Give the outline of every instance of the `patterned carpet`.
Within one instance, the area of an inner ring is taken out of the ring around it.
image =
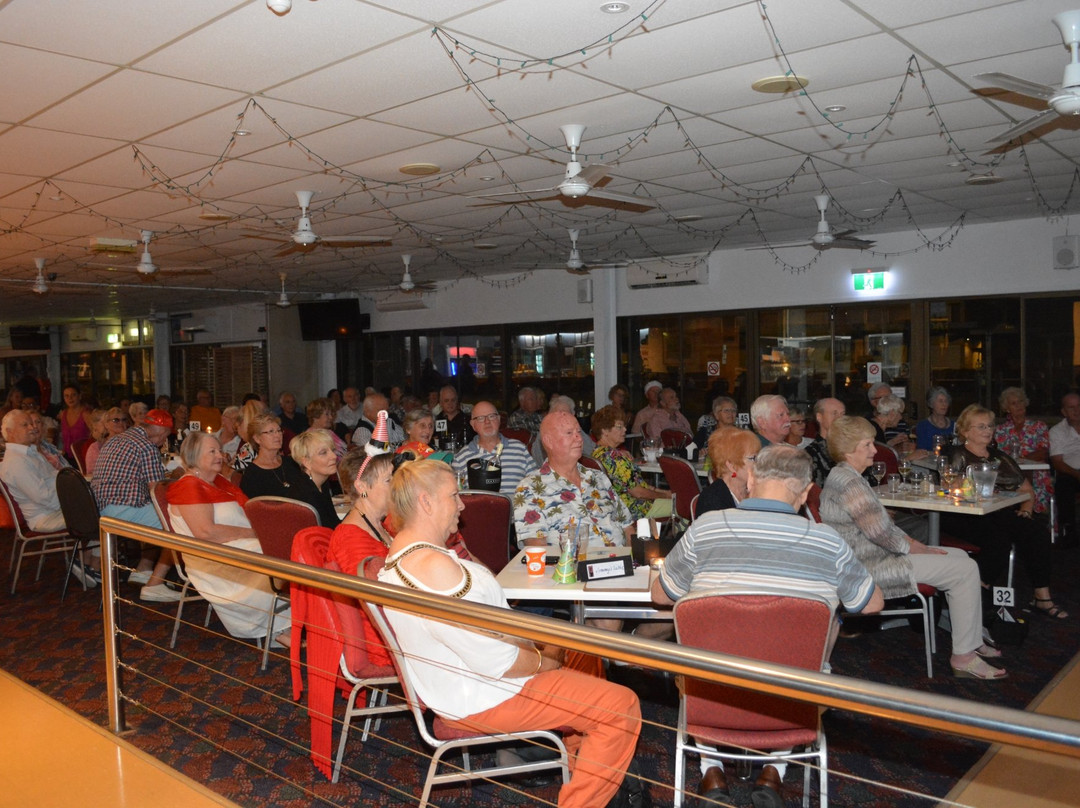
[[[267,672],[258,671],[260,655],[253,647],[220,635],[220,624],[212,620],[209,633],[194,625],[183,626],[175,653],[167,648],[173,608],[152,609],[137,604],[122,607],[122,629],[135,638],[121,640],[125,692],[139,704],[128,705],[129,741],[241,805],[295,807],[329,805],[376,806],[416,804],[424,764],[416,751],[425,749],[408,719],[395,715],[384,721],[379,736],[362,745],[357,734],[351,735],[340,784],[330,784],[312,765],[307,754],[308,722],[304,707],[291,701],[287,659],[273,657]],[[1031,632],[1023,647],[1006,649],[1009,680],[995,684],[953,679],[948,675],[948,635],[939,631],[934,680],[925,679],[921,633],[907,628],[871,632],[839,643],[831,659],[835,673],[1023,709],[1078,650],[1080,635],[1080,550],[1058,550],[1055,589],[1058,600],[1075,612],[1069,621],[1031,620]],[[99,724],[107,724],[99,595],[73,587],[63,608],[59,604],[60,564],[51,558],[39,584],[25,571],[15,596],[7,595],[10,579],[0,578],[0,666]],[[830,752],[830,802],[835,806],[927,806],[937,800],[897,794],[870,783],[840,777],[847,772],[869,781],[890,783],[940,799],[983,753],[985,745],[912,729],[865,716],[831,711],[824,717]],[[610,677],[633,688],[640,695],[647,723],[637,752],[642,774],[664,785],[673,783],[673,734],[677,697],[670,680],[648,671],[615,667]],[[451,807],[537,804],[535,797],[555,801],[555,787],[528,787],[528,798],[493,784],[437,790],[434,804]],[[797,804],[801,779],[792,770],[785,784],[789,804]],[[672,792],[653,786],[654,804],[670,804]],[[748,789],[735,786],[734,804],[748,804]],[[195,607],[188,618],[200,624],[205,611]],[[690,788],[696,787],[696,762],[690,761]],[[122,594],[133,596],[136,588],[123,585]]]

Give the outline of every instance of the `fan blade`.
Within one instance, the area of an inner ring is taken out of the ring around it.
[[[875,242],[863,239],[853,238],[839,239],[839,238],[826,245],[821,245],[819,249],[850,249],[865,250],[873,247]]]
[[[1053,108],[1049,108],[984,141],[987,143],[1005,143],[1036,128],[1048,119],[1057,115],[1057,113]]]
[[[546,194],[559,191],[557,187],[547,187],[549,188],[516,191],[470,194],[465,195],[470,198],[494,198],[512,196],[523,198],[533,198],[537,194]]]
[[[994,72],[976,74],[973,78],[979,79],[988,84],[992,83],[999,87],[1042,99],[1048,100],[1057,93],[1056,88],[1046,85],[1033,82],[1007,74]]]
[[[816,245],[812,242],[805,242],[781,244],[767,244],[759,246],[747,247],[746,250],[772,250],[807,247],[815,247],[820,245]]]
[[[656,203],[647,198],[596,189],[592,189],[584,198],[587,203],[633,212],[648,212],[656,207]]]
[[[382,247],[392,246],[391,238],[379,236],[321,236],[320,242],[335,248]]]
[[[283,257],[298,253],[307,254],[314,250],[318,243],[314,243],[307,245],[294,244],[290,239],[289,246],[279,252],[275,253],[275,257]]]
[[[611,166],[604,164],[594,164],[583,168],[578,177],[588,182],[591,186],[595,186],[610,173]]]
[[[473,203],[470,207],[503,206],[522,204],[529,204],[534,202],[557,201],[565,198],[559,194],[543,197],[527,197],[518,195],[518,198],[507,201],[503,201],[483,203]]]
[[[282,237],[246,232],[242,234],[246,238],[251,238],[270,241],[278,243],[293,243],[291,237]]]

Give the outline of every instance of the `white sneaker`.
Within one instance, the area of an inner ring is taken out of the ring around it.
[[[71,575],[88,589],[97,588],[98,581],[89,570],[84,569],[81,562],[76,562],[71,568]]]
[[[132,584],[146,584],[152,574],[152,570],[135,570],[128,575],[127,583]]]
[[[152,586],[143,586],[140,591],[140,600],[158,602],[178,602],[181,598],[181,593],[168,587],[163,583]]]

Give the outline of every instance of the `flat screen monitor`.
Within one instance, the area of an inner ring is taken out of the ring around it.
[[[298,308],[302,340],[339,340],[359,337],[370,324],[370,316],[361,313],[358,300],[354,298],[339,299],[299,303]]]

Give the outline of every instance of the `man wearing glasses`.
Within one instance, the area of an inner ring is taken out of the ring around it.
[[[500,416],[493,404],[487,401],[479,401],[471,411],[470,424],[476,435],[464,448],[457,452],[452,463],[454,470],[460,475],[467,472],[468,461],[479,458],[486,463],[496,460],[501,469],[500,493],[512,496],[521,480],[537,471],[537,465],[524,444],[499,434]]]

